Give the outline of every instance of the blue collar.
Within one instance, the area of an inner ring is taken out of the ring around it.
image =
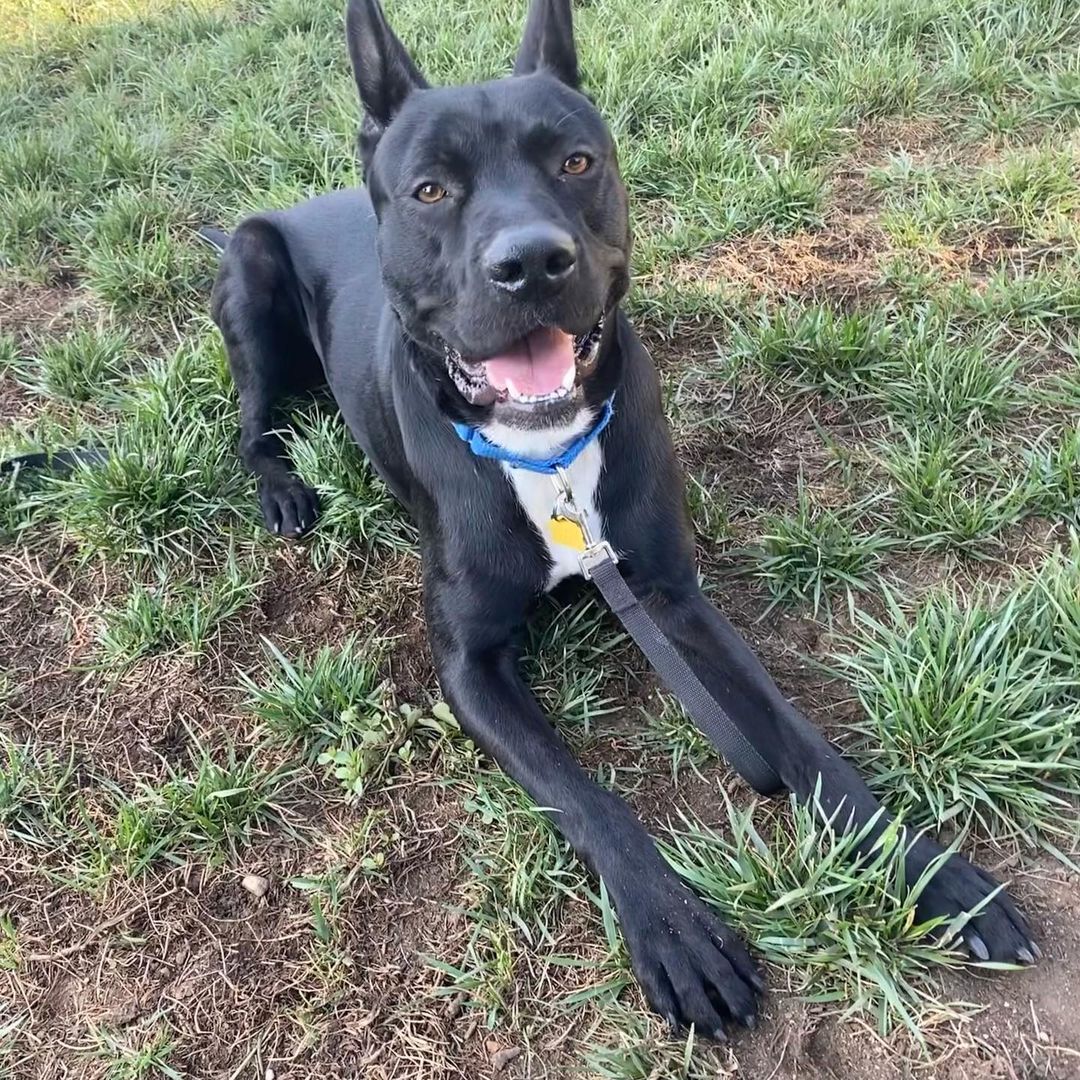
[[[519,468],[538,473],[552,475],[559,469],[567,469],[590,443],[597,439],[613,417],[613,396],[604,403],[599,417],[593,427],[579,437],[557,456],[543,459],[529,458],[512,453],[490,440],[474,427],[461,423],[453,423],[454,430],[476,456],[500,461],[514,468]]]

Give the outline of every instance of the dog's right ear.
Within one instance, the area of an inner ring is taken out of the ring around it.
[[[388,23],[378,0],[349,0],[346,18],[348,48],[358,90],[366,115],[362,139],[370,140],[372,150],[379,134],[394,117],[409,94],[428,85]]]

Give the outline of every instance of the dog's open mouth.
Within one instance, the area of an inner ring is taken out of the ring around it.
[[[459,351],[444,342],[444,354],[448,372],[456,387],[470,404],[483,405],[505,402],[530,409],[536,409],[557,404],[573,397],[583,376],[590,373],[597,362],[604,322],[603,316],[587,334],[575,336],[556,328],[540,327],[514,342],[500,353],[484,358],[464,357]]]

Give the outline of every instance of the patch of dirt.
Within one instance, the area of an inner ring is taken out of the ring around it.
[[[67,284],[44,285],[25,282],[0,283],[0,327],[6,333],[13,335],[20,346],[26,346],[43,336],[60,337],[69,331],[77,320],[92,309],[92,300],[88,294]]]
[[[674,264],[670,277],[677,284],[698,287],[716,285],[735,292],[767,297],[788,297],[819,298],[827,295],[843,300],[860,296],[874,289],[881,281],[881,256],[889,250],[887,239],[871,216],[865,215],[860,218],[849,218],[843,226],[784,236],[765,231],[736,238],[702,250]]]

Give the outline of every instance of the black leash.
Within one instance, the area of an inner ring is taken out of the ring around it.
[[[785,787],[774,769],[766,762],[702,683],[690,666],[656,624],[630,588],[617,566],[618,558],[608,542],[592,538],[585,514],[575,505],[566,472],[560,469],[557,474],[556,486],[559,492],[552,519],[555,524],[575,526],[581,533],[581,570],[586,579],[594,581],[607,604],[645,655],[665,686],[676,698],[721,755],[760,794],[773,795]]]

